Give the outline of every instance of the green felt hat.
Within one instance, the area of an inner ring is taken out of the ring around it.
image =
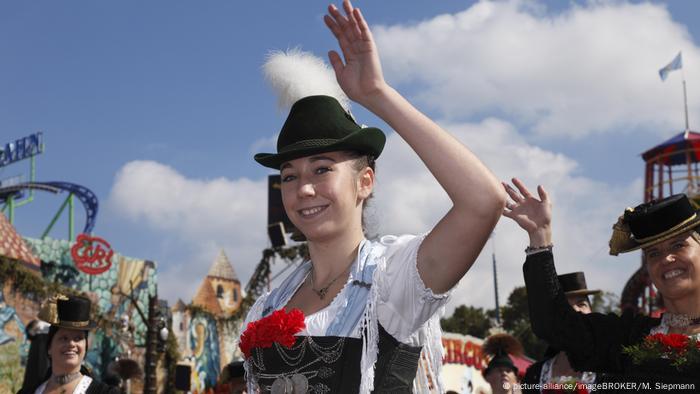
[[[284,162],[298,158],[325,152],[349,150],[367,154],[376,158],[381,154],[387,138],[379,128],[359,126],[334,97],[318,95],[305,97],[295,102],[280,132],[277,142],[277,153],[258,153],[253,157],[261,165],[278,170]]]

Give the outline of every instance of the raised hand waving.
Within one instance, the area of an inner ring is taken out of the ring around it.
[[[345,13],[344,16],[336,6],[331,4],[328,8],[329,15],[324,15],[324,21],[338,41],[344,60],[340,56],[336,51],[329,51],[328,55],[335,72],[339,84],[349,98],[363,105],[385,85],[378,53],[370,30],[359,8],[354,8],[349,0],[344,0],[343,5]]]

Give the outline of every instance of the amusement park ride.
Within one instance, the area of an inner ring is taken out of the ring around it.
[[[15,209],[34,201],[34,191],[41,191],[56,194],[63,192],[69,193],[40,237],[46,238],[55,224],[67,207],[68,211],[68,240],[75,240],[74,219],[74,198],[77,197],[81,201],[86,213],[86,221],[82,233],[90,234],[94,227],[98,211],[98,200],[95,194],[86,187],[72,183],[56,181],[46,182],[35,181],[36,171],[35,157],[44,152],[43,135],[40,131],[31,135],[6,144],[0,147],[0,168],[24,160],[30,160],[30,178],[28,182],[23,181],[22,176],[16,176],[0,181],[0,209],[8,218],[10,223],[14,223],[15,215]]]
[[[643,153],[642,158],[645,162],[644,202],[667,197],[674,194],[683,193],[687,195],[697,208],[700,208],[700,170],[697,165],[700,160],[700,133],[687,129],[680,133]],[[642,253],[642,263],[640,267],[627,282],[621,294],[621,304],[623,310],[627,309],[636,310],[657,317],[662,311],[661,306],[658,301],[660,300],[645,268],[644,256]]]
[[[642,158],[645,162],[645,170],[643,200],[647,202],[681,193],[686,194],[694,205],[696,209],[700,208],[700,171],[697,166],[700,161],[700,133],[690,130],[688,117],[687,97],[685,75],[682,79],[685,122],[685,130],[660,144],[642,153]],[[627,310],[638,311],[658,318],[663,311],[663,303],[650,279],[645,267],[645,257],[642,253],[640,268],[630,278],[624,286],[621,296],[621,310]],[[673,61],[659,71],[660,78],[665,81],[669,72],[678,69],[682,69],[682,59],[680,51]]]

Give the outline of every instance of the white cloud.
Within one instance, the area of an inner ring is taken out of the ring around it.
[[[506,180],[514,176],[521,178],[532,188],[543,183],[554,203],[554,237],[557,267],[561,273],[581,270],[586,271],[589,285],[620,293],[625,282],[638,267],[638,256],[611,257],[607,255],[607,243],[612,224],[627,204],[637,201],[642,182],[638,179],[622,185],[610,185],[577,175],[577,163],[565,156],[541,149],[526,143],[509,122],[491,118],[476,124],[442,122],[445,128],[473,150],[499,178]],[[387,148],[379,160],[378,183],[373,211],[379,226],[378,233],[419,233],[429,230],[451,207],[448,198],[409,147],[396,133],[388,137]],[[527,239],[526,234],[507,218],[503,218],[496,228],[495,247],[498,263],[500,300],[503,305],[514,286],[523,286],[522,267]],[[491,257],[494,245],[489,242],[475,264],[456,289],[448,311],[460,304],[474,305],[492,308],[494,303]]]
[[[276,152],[276,145],[279,132],[275,134],[269,137],[259,139],[253,142],[249,151],[252,155],[262,152]]]
[[[163,239],[183,252],[175,261],[159,261],[159,291],[162,296],[172,301],[179,297],[188,303],[209,269],[220,248],[224,248],[243,284],[247,281],[260,258],[261,252],[268,244],[265,231],[267,206],[267,179],[254,181],[244,178],[233,180],[222,178],[207,180],[189,179],[168,166],[152,161],[133,161],[124,165],[117,174],[108,202],[110,208],[136,223],[144,223],[158,231]]]
[[[644,3],[639,4],[592,2],[586,6],[573,6],[559,15],[547,15],[539,3],[524,1],[482,2],[454,15],[441,15],[417,24],[373,27],[387,75],[395,83],[412,85],[422,106],[438,110],[448,119],[470,120],[488,114],[501,114],[541,135],[580,137],[590,133],[628,131],[632,128],[664,133],[683,126],[680,72],[674,72],[664,84],[656,73],[682,49],[687,80],[700,80],[700,68],[688,66],[700,63],[700,52],[685,27],[675,22],[663,5]],[[700,95],[689,97],[691,125],[700,122]]]

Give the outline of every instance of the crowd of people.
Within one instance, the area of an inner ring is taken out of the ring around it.
[[[271,292],[260,297],[248,312],[240,339],[248,393],[379,393],[444,392],[440,377],[442,354],[438,312],[448,301],[451,290],[472,266],[501,215],[511,219],[530,236],[523,268],[533,332],[550,345],[546,358],[534,364],[526,372],[517,370],[507,351],[494,354],[483,374],[494,392],[547,392],[553,382],[572,382],[585,385],[609,383],[596,391],[625,391],[628,387],[617,383],[688,384],[700,391],[699,359],[676,360],[665,339],[672,338],[687,346],[696,346],[700,333],[700,235],[696,230],[700,219],[691,201],[681,194],[626,210],[615,225],[609,251],[613,254],[642,249],[648,274],[664,300],[666,311],[660,319],[628,313],[621,315],[592,313],[589,296],[599,290],[588,290],[583,272],[556,274],[552,241],[552,205],[544,187],[538,186],[536,196],[518,179],[502,184],[468,148],[419,111],[384,80],[377,48],[362,13],[345,0],[341,10],[331,5],[324,20],[342,52],[330,51],[329,60],[342,93],[383,120],[411,147],[449,197],[453,205],[433,228],[419,235],[385,236],[369,241],[363,230],[363,211],[375,187],[376,162],[385,146],[385,134],[378,128],[361,126],[345,105],[345,99],[320,92],[296,96],[277,140],[277,152],[255,154],[256,162],[280,172],[282,200],[287,215],[308,244],[308,258]],[[73,393],[112,392],[92,379],[81,367],[91,323],[85,315],[85,302],[74,298],[58,301],[58,314],[52,323],[49,342],[51,368],[47,377],[25,393]],[[296,90],[286,84],[304,83],[278,74],[274,79],[287,92]],[[678,354],[697,354],[688,349]]]

